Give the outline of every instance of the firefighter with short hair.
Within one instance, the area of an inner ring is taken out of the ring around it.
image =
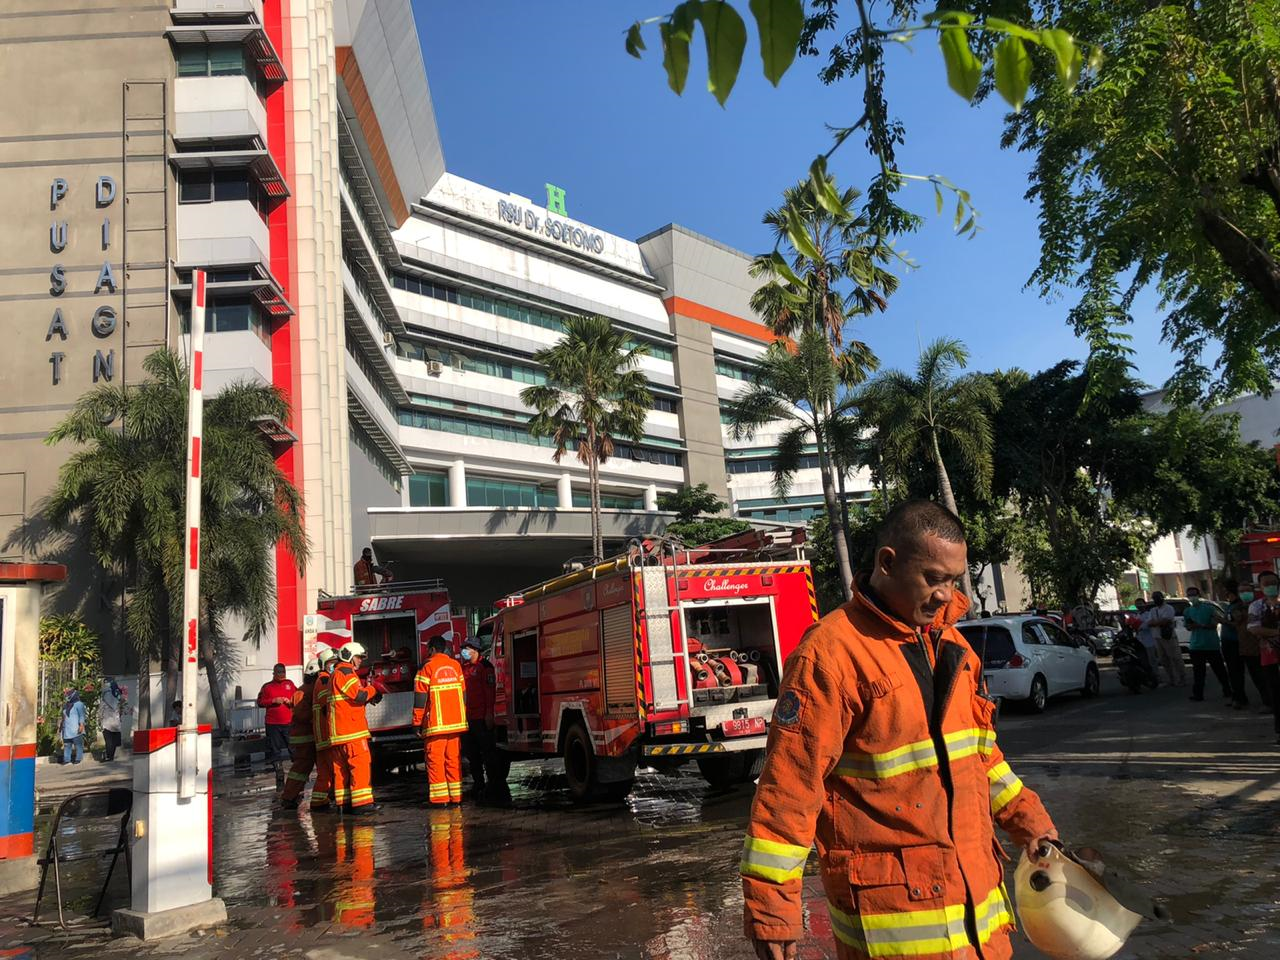
[[[468,730],[464,676],[459,664],[446,653],[448,641],[436,636],[428,642],[429,657],[415,676],[413,723],[423,741],[429,787],[429,802],[437,807],[462,801],[461,758],[461,735]]]
[[[366,706],[381,699],[375,687],[361,679],[358,672],[367,656],[364,646],[353,641],[341,646],[329,689],[329,740],[333,763],[335,801],[346,812],[354,814],[376,809],[371,781],[372,771],[370,745],[371,736],[366,717]]]
[[[1033,853],[1058,833],[1039,799],[1010,768],[996,743],[993,701],[983,694],[982,663],[954,626],[970,604],[953,586],[967,570],[964,526],[950,511],[928,501],[909,501],[892,509],[878,532],[872,569],[854,579],[853,599],[815,624],[786,662],[741,859],[746,931],[760,960],[792,960],[803,932],[802,877],[815,840],[839,960],[892,956],[920,960],[1010,960],[1013,915],[993,827],[996,822],[1022,846]]]

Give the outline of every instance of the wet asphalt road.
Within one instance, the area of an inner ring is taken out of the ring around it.
[[[573,806],[554,764],[513,767],[513,808],[424,809],[425,782],[420,771],[392,778],[377,788],[381,811],[361,819],[273,811],[274,783],[270,776],[221,776],[215,810],[216,893],[225,899],[231,920],[227,928],[157,944],[111,939],[100,929],[32,929],[18,919],[29,914],[30,897],[0,901],[0,957],[76,958],[92,954],[149,957],[348,957],[531,960],[634,958],[649,960],[744,960],[752,955],[741,935],[741,898],[736,868],[751,792],[714,793],[691,766],[675,778],[644,774],[625,806]],[[1062,697],[1040,718],[1006,711],[999,724],[1000,743],[1025,781],[1042,794],[1067,841],[1096,846],[1136,878],[1167,897],[1179,923],[1142,929],[1119,956],[1130,960],[1206,956],[1276,958],[1280,953],[1280,758],[1266,717],[1186,701],[1184,689],[1133,696],[1120,691],[1108,675],[1099,701]],[[802,959],[834,957],[812,859],[805,879],[812,934],[802,945]],[[94,864],[71,867],[72,906],[83,913],[92,908]],[[123,906],[128,891],[118,876],[107,899]],[[1015,934],[1018,960],[1040,956]],[[96,840],[88,833],[67,839],[89,847]]]

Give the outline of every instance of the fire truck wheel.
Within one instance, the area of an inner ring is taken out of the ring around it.
[[[591,739],[585,727],[579,722],[574,722],[566,732],[563,751],[567,779],[570,793],[575,802],[588,802],[592,801],[619,802],[629,794],[634,782],[634,777],[601,782],[599,778],[601,762],[595,755]]]
[[[716,789],[729,789],[742,784],[751,782],[758,778],[763,767],[764,751],[760,750],[745,751],[710,755],[698,758],[697,762],[700,773],[709,785]]]

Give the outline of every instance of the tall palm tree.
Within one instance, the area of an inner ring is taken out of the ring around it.
[[[520,399],[536,413],[528,422],[531,435],[554,438],[555,444],[554,462],[559,463],[568,449],[575,448],[579,461],[587,467],[590,488],[592,547],[595,558],[603,558],[600,495],[600,466],[613,455],[617,438],[637,442],[643,434],[644,418],[654,403],[643,372],[638,369],[639,359],[648,353],[645,344],[629,342],[628,334],[615,328],[608,318],[592,315],[568,318],[564,335],[555,345],[536,352],[533,359],[546,370],[546,383],[524,388]]]
[[[927,345],[920,355],[914,376],[895,369],[883,372],[866,385],[859,400],[876,425],[883,459],[903,472],[911,462],[932,462],[936,473],[938,493],[945,507],[958,514],[956,499],[942,449],[956,453],[976,491],[983,496],[989,491],[993,467],[992,415],[999,406],[999,394],[990,378],[982,374],[956,375],[968,364],[968,350],[958,339],[940,338]],[[973,598],[971,579],[966,569],[962,584],[967,597]]]
[[[802,329],[815,328],[822,330],[841,366],[842,379],[876,363],[868,345],[856,340],[845,346],[846,326],[851,319],[886,310],[888,297],[898,288],[898,278],[885,266],[900,256],[882,235],[871,230],[867,218],[852,211],[861,193],[851,187],[838,194],[833,179],[826,177],[826,205],[818,196],[812,179],[785,190],[781,207],[767,211],[762,220],[775,237],[775,251],[754,258],[750,271],[753,276],[766,281],[752,296],[751,306],[776,336],[795,337]],[[838,195],[839,205],[829,199]]]
[[[142,657],[162,659],[166,678],[166,703],[173,702],[181,653],[184,558],[188,378],[186,362],[175,352],[161,348],[142,362],[149,379],[133,386],[100,385],[82,396],[45,442],[81,445],[63,465],[44,511],[54,527],[65,530],[79,518],[88,530],[90,552],[104,568],[123,568],[130,587],[126,600],[126,630]],[[231,616],[245,624],[244,641],[259,642],[275,616],[274,547],[285,544],[302,572],[309,546],[302,526],[302,497],[281,471],[257,421],[264,417],[287,421],[289,405],[275,387],[236,382],[205,401],[202,457],[201,620],[200,657],[207,671],[219,726],[226,728],[222,680],[232,654],[223,640],[222,627]]]
[[[838,397],[840,382],[837,361],[832,357],[826,337],[813,328],[802,330],[793,348],[781,342],[774,343],[757,362],[749,382],[728,405],[727,414],[733,439],[751,438],[767,424],[789,423],[779,437],[774,462],[773,486],[778,497],[786,497],[808,443],[813,442],[818,454],[825,509],[832,535],[836,559],[846,601],[851,595],[852,572],[843,514],[839,504],[831,466],[834,460],[833,442],[842,434],[854,402],[850,396]]]

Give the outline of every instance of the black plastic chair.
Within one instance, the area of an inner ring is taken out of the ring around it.
[[[61,883],[60,864],[102,858],[111,855],[111,862],[92,915],[96,917],[102,905],[119,856],[124,853],[128,878],[131,886],[132,873],[131,852],[128,840],[128,825],[132,810],[133,794],[130,788],[115,788],[107,790],[81,792],[69,797],[59,806],[51,826],[45,853],[37,862],[42,871],[32,921],[33,926],[37,922],[50,864],[53,868],[58,905],[59,924],[64,929],[68,927],[64,915],[64,900]],[[82,852],[69,855],[62,852],[59,846],[60,828],[64,820],[102,819],[119,817],[119,829],[114,847],[104,850]]]

